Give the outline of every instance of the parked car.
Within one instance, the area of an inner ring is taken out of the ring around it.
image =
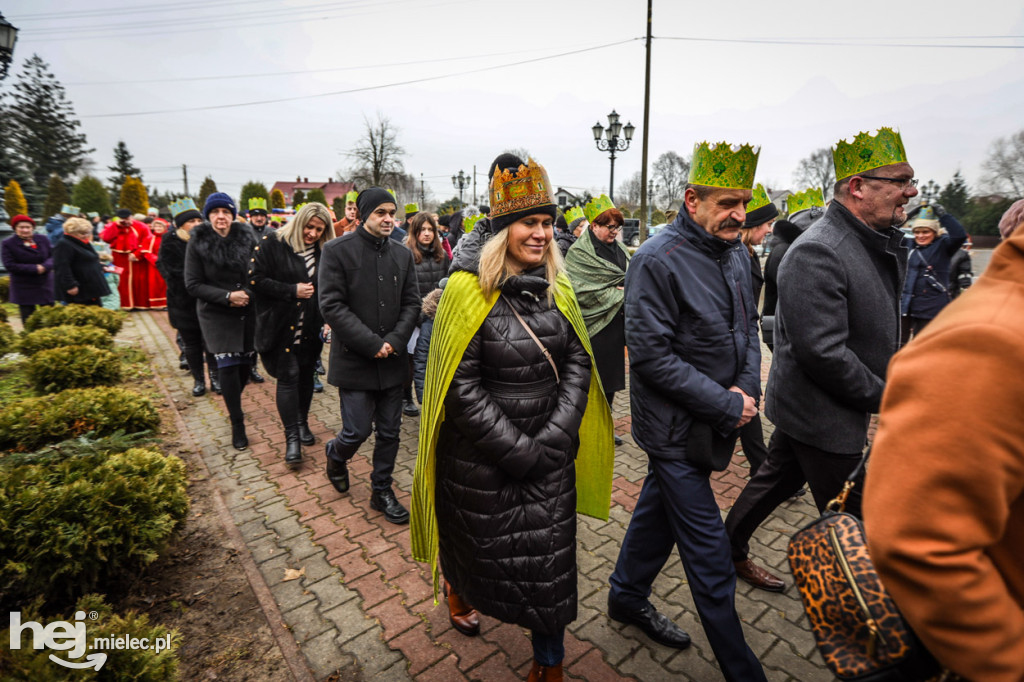
[[[626,218],[622,229],[620,233],[622,242],[629,246],[639,246],[639,219],[634,219]]]

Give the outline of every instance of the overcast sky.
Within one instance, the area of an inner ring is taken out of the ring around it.
[[[478,169],[478,194],[485,195],[484,175],[491,160],[505,148],[524,148],[547,167],[552,184],[576,190],[608,191],[609,155],[596,151],[590,128],[614,109],[637,127],[633,145],[616,160],[616,186],[641,167],[646,0],[523,0],[499,3],[474,0],[138,0],[6,0],[0,10],[21,31],[15,51],[16,65],[37,52],[65,86],[94,152],[97,175],[105,179],[116,141],[124,139],[149,185],[181,192],[181,164],[187,164],[193,194],[206,174],[236,197],[242,182],[329,178],[350,167],[344,152],[361,136],[365,117],[387,116],[398,127],[406,168],[440,199],[452,197],[451,174]],[[1024,5],[1018,0],[906,2],[863,0],[859,3],[654,0],[650,160],[671,149],[687,157],[698,140],[761,144],[758,181],[797,190],[792,174],[800,158],[839,139],[886,125],[899,128],[917,177],[945,184],[958,168],[975,189],[992,139],[1024,129]],[[21,69],[14,67],[3,87],[9,88]]]

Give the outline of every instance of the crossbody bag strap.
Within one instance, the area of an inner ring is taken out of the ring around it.
[[[912,252],[917,255],[920,259],[926,265],[925,269],[921,271],[922,276],[929,280],[930,283],[943,293],[949,296],[949,292],[947,288],[941,284],[932,273],[931,271],[934,267],[924,256],[919,249],[916,249]]]
[[[861,458],[856,466],[851,472],[844,483],[843,487],[837,496],[826,505],[826,509],[836,512],[842,512],[845,507],[845,503],[850,493],[855,486],[855,482],[861,472],[865,466],[871,451],[870,445]]]
[[[541,351],[543,355],[551,367],[555,375],[556,383],[560,383],[559,373],[550,352],[507,298],[506,303],[512,311],[515,316]]]

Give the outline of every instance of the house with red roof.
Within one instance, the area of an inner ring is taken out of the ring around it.
[[[293,199],[295,191],[300,190],[308,197],[309,192],[314,189],[321,189],[325,194],[327,207],[331,207],[335,198],[339,198],[344,202],[345,195],[349,192],[357,189],[354,182],[340,182],[329,179],[323,182],[311,181],[307,178],[297,177],[295,181],[289,182],[277,181],[271,189],[271,193],[275,190],[280,190],[284,196],[286,205],[293,206]]]

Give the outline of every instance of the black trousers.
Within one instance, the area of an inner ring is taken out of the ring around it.
[[[215,357],[210,353],[204,353],[204,344],[201,332],[198,326],[194,328],[184,328],[178,329],[178,334],[181,340],[181,346],[189,366],[189,370],[196,382],[201,382],[205,380],[203,367],[204,361],[204,354],[211,378],[217,367]]]
[[[390,489],[392,485],[392,476],[399,445],[404,387],[400,385],[386,389],[369,391],[339,389],[343,428],[335,439],[334,453],[343,461],[349,460],[373,431],[376,423],[376,434],[371,481],[373,491],[378,492]]]
[[[748,559],[750,538],[754,532],[778,506],[787,500],[807,483],[810,488],[819,512],[839,493],[848,477],[862,457],[862,453],[834,453],[822,450],[798,441],[777,428],[770,440],[767,459],[740,494],[726,518],[725,525],[730,541],[734,562]],[[848,512],[860,518],[864,475],[862,470],[844,508]]]
[[[931,320],[929,319],[914,317],[906,315],[901,318],[901,347],[907,344],[912,338],[920,333]]]
[[[289,347],[288,352],[280,351],[277,355],[275,366],[277,383],[276,390],[276,404],[285,432],[307,421],[313,393],[313,384],[317,353],[310,344]]]
[[[739,437],[742,449],[749,463],[751,477],[753,477],[767,458],[768,451],[765,445],[763,429],[759,412],[749,422],[739,429]]]
[[[249,380],[252,366],[249,362],[218,367],[218,376],[222,390],[222,395],[232,423],[240,422],[245,418],[241,405],[241,397],[242,391]]]

